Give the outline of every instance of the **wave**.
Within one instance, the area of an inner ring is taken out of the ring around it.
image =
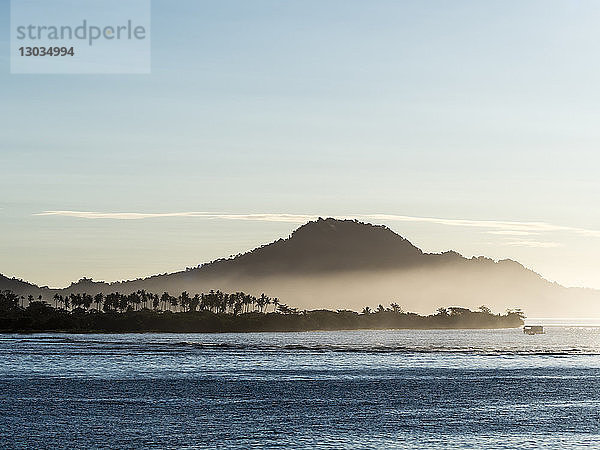
[[[567,349],[559,349],[529,350],[505,349],[450,347],[419,347],[384,345],[359,346],[320,344],[311,345],[301,344],[285,344],[277,345],[269,344],[223,343],[178,342],[168,344],[176,348],[190,348],[202,350],[249,351],[288,352],[348,353],[389,353],[412,354],[457,354],[489,356],[568,356],[579,355],[600,356],[600,352],[589,351],[584,349],[571,348]]]
[[[79,338],[71,336],[36,337],[22,337],[9,339],[16,347],[12,345],[4,349],[14,353],[26,353],[61,354],[65,352],[82,354],[83,353],[95,354],[108,353],[162,353],[185,352],[205,352],[211,354],[222,352],[230,352],[241,353],[245,352],[286,353],[339,353],[426,355],[426,354],[491,356],[500,357],[536,356],[557,357],[582,356],[600,356],[600,350],[596,348],[582,347],[584,348],[551,346],[545,348],[535,347],[517,348],[513,346],[467,346],[370,344],[278,343],[240,342],[152,341],[127,341]]]

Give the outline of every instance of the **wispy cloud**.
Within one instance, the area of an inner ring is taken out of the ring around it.
[[[540,233],[538,232],[524,231],[514,230],[492,230],[486,232],[489,234],[507,236],[527,236],[536,235]]]
[[[209,219],[238,220],[276,222],[303,223],[307,221],[317,219],[318,215],[277,214],[233,214],[198,212],[179,212],[157,213],[123,212],[105,212],[83,211],[57,210],[52,210],[33,214],[36,216],[61,216],[88,219],[138,220],[145,219],[183,217],[193,217]]]
[[[573,232],[589,236],[600,237],[600,230],[593,230],[576,227],[557,225],[544,222],[497,221],[491,220],[450,219],[393,215],[387,215],[380,214],[376,215],[362,216],[384,221],[388,220],[393,221],[417,222],[430,223],[450,226],[487,229],[491,231],[507,234],[510,232],[515,233],[530,233],[532,234],[544,232]]]
[[[457,219],[381,214],[355,214],[343,216],[332,216],[340,219],[349,218],[382,223],[397,222],[427,223],[445,226],[480,229],[490,234],[510,236],[517,236],[538,235],[543,233],[562,232],[573,233],[590,237],[600,237],[600,230],[595,230],[569,226],[559,225],[543,222],[533,222]],[[88,219],[132,220],[183,217],[192,217],[208,219],[280,222],[301,224],[319,217],[318,214],[255,213],[251,214],[241,214],[206,212],[177,212],[155,213],[125,212],[104,212],[60,210],[38,212],[35,216],[61,216]],[[552,247],[554,243],[547,243],[535,241],[515,240],[505,245],[525,245],[541,247],[545,244]],[[329,217],[327,214],[321,217]]]
[[[543,242],[539,241],[521,240],[511,241],[503,243],[502,245],[517,247],[541,248],[553,248],[562,246],[562,244],[554,242]]]
[[[190,215],[190,213],[180,212],[182,213],[143,213],[121,212],[108,212],[76,211],[59,210],[61,211],[46,211],[34,214],[37,216],[62,216],[78,218],[93,219],[105,219],[128,220],[132,220],[165,217],[186,217]]]

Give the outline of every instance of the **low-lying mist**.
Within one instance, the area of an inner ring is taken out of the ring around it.
[[[399,304],[404,311],[426,314],[432,313],[440,307],[458,306],[474,309],[484,305],[497,312],[520,308],[530,317],[579,317],[600,316],[600,297],[596,291],[581,289],[565,288],[542,279],[532,272],[523,272],[522,267],[500,267],[496,265],[491,267],[410,269],[398,271],[369,271],[333,273],[309,275],[253,277],[239,276],[190,280],[179,284],[179,288],[194,291],[206,291],[212,289],[220,289],[224,291],[243,291],[256,295],[264,292],[273,297],[279,297],[281,301],[299,309],[349,309],[359,311],[366,306],[373,308],[380,304],[387,306],[393,302]]]

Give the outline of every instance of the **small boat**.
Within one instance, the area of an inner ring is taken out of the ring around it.
[[[539,326],[535,325],[537,326],[524,326],[522,331],[526,334],[531,335],[541,334],[545,334],[543,327],[544,326]]]

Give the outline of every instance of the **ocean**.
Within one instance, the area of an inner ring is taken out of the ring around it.
[[[519,329],[487,330],[409,330],[223,334],[0,334],[0,448],[329,448],[575,448],[600,446],[600,327],[551,326],[544,335],[527,336]]]

